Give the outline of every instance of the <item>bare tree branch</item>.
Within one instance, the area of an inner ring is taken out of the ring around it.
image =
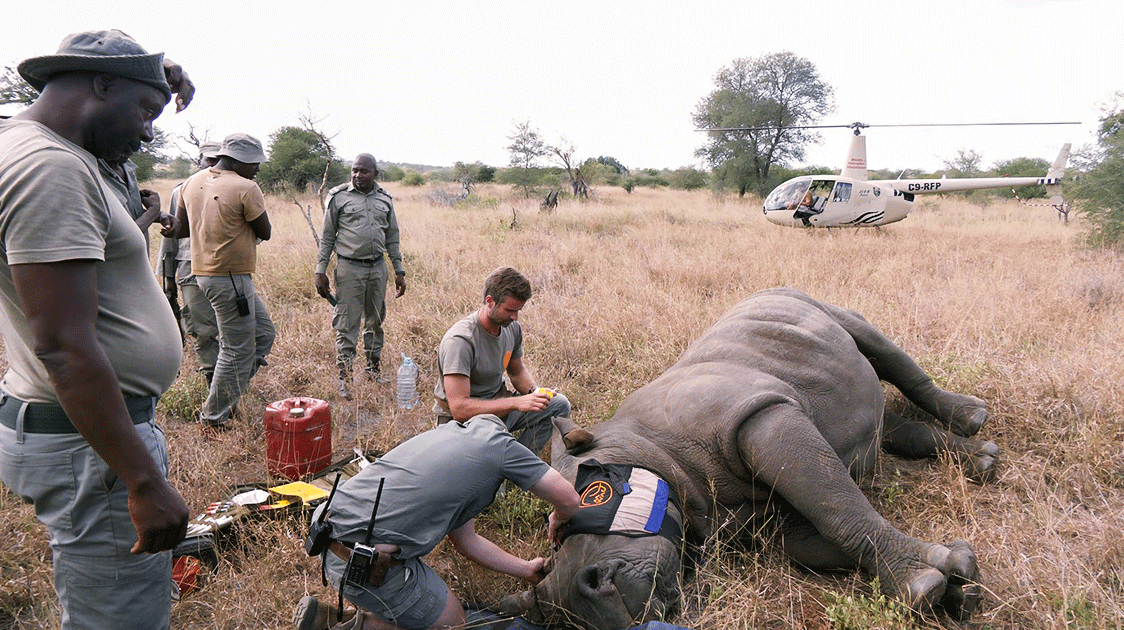
[[[312,233],[312,234],[317,247],[318,249],[320,244],[320,239],[312,220],[311,211],[311,205],[303,206],[297,201],[292,202],[296,205],[306,219]]]
[[[315,118],[312,112],[311,107],[306,101],[307,112],[299,115],[298,117],[303,128],[317,137],[324,147],[326,154],[326,162],[321,182],[318,188],[317,193],[322,205],[322,210],[325,202],[325,191],[331,165],[336,157],[334,149],[331,142],[339,133],[329,136],[317,128],[317,125],[327,118]]]

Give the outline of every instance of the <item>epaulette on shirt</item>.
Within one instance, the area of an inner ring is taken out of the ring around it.
[[[340,191],[345,190],[349,187],[350,183],[349,182],[345,182],[332,188],[328,192],[328,196],[329,198]]]

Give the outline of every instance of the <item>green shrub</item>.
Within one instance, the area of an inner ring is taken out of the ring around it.
[[[871,585],[876,594],[870,596],[860,593],[845,595],[833,592],[825,593],[829,603],[824,611],[836,630],[902,630],[914,627],[914,618],[912,612],[903,604],[880,593],[880,583],[876,578]]]
[[[379,169],[379,181],[390,182],[399,181],[403,179],[405,175],[405,171],[399,166],[392,164],[380,164]]]
[[[416,171],[410,170],[411,171],[406,171],[402,179],[402,183],[408,186],[421,186],[425,184],[426,180],[425,176],[421,173]]]

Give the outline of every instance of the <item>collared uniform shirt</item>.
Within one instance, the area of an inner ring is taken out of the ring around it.
[[[391,195],[377,185],[369,193],[364,193],[355,188],[353,184],[346,183],[331,190],[327,205],[321,239],[316,272],[325,273],[333,250],[339,256],[362,260],[377,260],[387,253],[396,273],[404,273],[401,255],[399,229],[395,214]]]

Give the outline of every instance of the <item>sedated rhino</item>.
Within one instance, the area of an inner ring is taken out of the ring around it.
[[[967,620],[981,598],[980,576],[974,553],[965,540],[939,545],[905,535],[877,513],[855,481],[871,474],[880,447],[901,456],[924,457],[946,452],[958,457],[969,476],[982,481],[995,475],[1000,450],[992,443],[971,439],[988,419],[983,400],[939,389],[910,357],[856,312],[818,302],[796,290],[782,288],[760,291],[733,308],[692,344],[669,370],[628,397],[610,420],[583,430],[563,418],[555,435],[553,466],[573,482],[583,461],[640,466],[664,480],[672,498],[666,513],[695,541],[713,534],[718,523],[730,523],[737,532],[756,532],[770,514],[785,554],[813,571],[862,568],[879,579],[883,591],[926,613],[939,605],[957,620]],[[500,610],[545,625],[569,624],[602,630],[615,630],[668,615],[678,606],[682,548],[671,535],[638,537],[577,533],[567,537],[551,559],[548,576],[531,590],[510,596],[498,605]],[[910,420],[885,411],[881,379],[895,385],[911,402],[940,422]]]

